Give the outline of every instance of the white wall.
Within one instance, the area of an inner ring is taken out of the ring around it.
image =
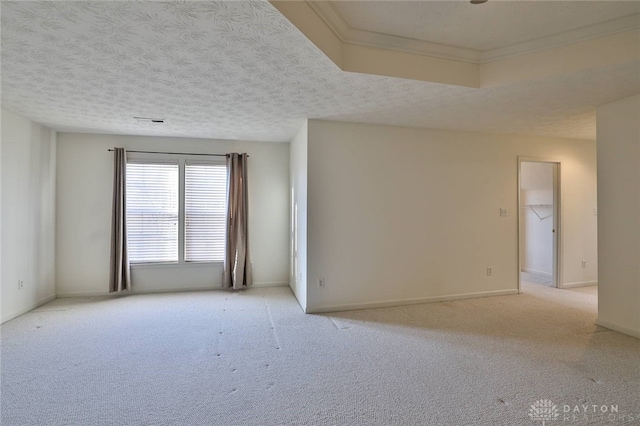
[[[2,300],[4,299],[2,296],[3,291],[2,291],[4,279],[3,281],[2,276],[2,247],[3,243],[2,234],[3,223],[2,218],[2,141],[3,137],[0,134],[0,322],[2,322],[2,312],[4,312],[4,309],[2,309]],[[0,130],[2,127],[2,117],[4,110],[0,109]]]
[[[305,123],[291,142],[290,149],[291,199],[291,216],[292,220],[291,231],[291,253],[290,286],[303,310],[307,308],[307,181],[307,161],[308,125],[306,121]]]
[[[598,178],[599,248],[599,291],[598,324],[619,331],[635,336],[640,338],[640,95],[631,97],[602,106],[597,109],[597,149],[599,174]]]
[[[57,267],[56,282],[58,296],[105,294],[108,290],[111,219],[113,155],[107,148],[122,147],[132,150],[208,153],[247,152],[250,156],[249,163],[250,243],[254,273],[254,285],[287,285],[289,273],[289,144],[173,138],[60,133],[58,137],[58,175]],[[174,266],[140,267],[132,269],[133,292],[171,291],[220,288],[222,266],[200,266],[178,267]]]
[[[562,250],[565,266],[559,280],[564,283],[595,281],[596,235],[596,171],[595,142],[589,141],[469,133],[311,120],[308,132],[308,279],[307,311],[311,312],[484,295],[513,293],[517,291],[518,273],[517,242],[517,156],[554,158],[562,162],[563,239]],[[582,258],[593,259],[594,269],[581,269]],[[499,208],[508,208],[508,217],[500,217]],[[317,279],[325,278],[325,288],[318,288]],[[493,276],[487,276],[486,268],[493,268]]]
[[[533,207],[535,211],[525,205],[525,208],[521,211],[522,215],[522,251],[522,271],[551,276],[553,268],[553,207]]]
[[[521,235],[522,241],[522,270],[551,276],[553,267],[553,183],[554,165],[550,163],[521,162],[521,209],[522,231]]]
[[[15,317],[55,298],[55,204],[56,134],[49,129],[8,111],[2,110],[1,173],[1,295],[1,317],[3,322]],[[24,287],[19,291],[18,280],[23,281]]]

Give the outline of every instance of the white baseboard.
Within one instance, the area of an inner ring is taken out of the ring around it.
[[[87,297],[111,296],[117,296],[122,294],[120,293],[98,292],[86,292],[80,291],[82,292],[60,292],[56,294],[57,298],[66,298]],[[122,293],[125,294],[131,294],[129,293]]]
[[[583,282],[578,282],[564,283],[560,288],[564,289],[569,288],[592,286],[598,285],[598,281],[585,281]]]
[[[546,272],[528,268],[522,268],[522,272],[525,272],[534,274],[547,277],[552,277],[552,273]]]
[[[370,302],[358,304],[333,305],[314,307],[307,307],[305,313],[323,313],[343,311],[366,309],[388,307],[405,305],[431,303],[436,302],[451,301],[467,299],[518,294],[518,289],[504,290],[483,292],[431,297],[408,299],[401,299],[378,302]]]
[[[303,312],[307,312],[305,310],[305,306],[299,295],[296,290],[295,283],[291,282],[290,281],[289,286],[288,286],[297,302]]]
[[[58,298],[71,298],[94,297],[121,297],[130,295],[155,294],[189,292],[202,291],[210,291],[223,290],[218,288],[204,287],[184,287],[186,288],[172,289],[153,289],[135,290],[119,292],[64,292],[56,294]]]
[[[596,321],[596,325],[607,328],[614,331],[629,335],[633,337],[640,338],[640,331],[631,329],[617,325],[607,321],[602,320],[598,318]]]
[[[1,323],[4,323],[15,318],[32,310],[53,300],[56,299],[56,295],[54,294],[40,300],[23,308],[22,308],[7,315],[3,315],[1,319]]]
[[[284,282],[261,282],[257,283],[254,283],[252,287],[256,288],[273,287],[288,287],[290,283]]]
[[[299,303],[300,303],[300,299],[294,282],[290,282],[288,285],[292,293],[298,302]]]
[[[168,289],[150,289],[136,290],[135,287],[129,292],[111,293],[107,291],[99,292],[60,292],[56,294],[58,298],[90,297],[109,296],[116,297],[137,294],[173,293],[196,291],[213,291],[224,290],[217,285],[216,286],[196,287],[166,288]],[[253,284],[251,288],[287,287],[289,283],[283,282],[259,282]]]
[[[125,295],[129,294],[133,295],[140,294],[155,294],[174,293],[189,292],[208,291],[223,290],[218,287],[209,287],[211,286],[201,287],[195,286],[193,287],[174,288],[158,289],[142,289],[136,290],[134,287],[130,292],[116,293],[110,293],[110,295]]]

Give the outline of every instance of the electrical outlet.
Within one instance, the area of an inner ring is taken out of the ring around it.
[[[24,289],[24,281],[22,280],[18,280],[18,290],[20,290]]]
[[[506,208],[500,208],[500,216],[502,217],[506,217],[508,216],[508,212]]]
[[[324,288],[325,286],[325,282],[324,278],[319,278],[318,281],[318,287],[320,288]]]
[[[587,261],[583,259],[582,262],[582,267],[583,269],[586,268]]]
[[[492,276],[492,269],[491,267],[487,267],[487,276]]]

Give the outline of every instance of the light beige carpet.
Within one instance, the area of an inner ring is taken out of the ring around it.
[[[520,277],[522,282],[524,282],[536,284],[540,284],[553,287],[552,278],[550,275],[521,271]]]
[[[304,315],[287,288],[256,289],[241,293],[207,292],[129,296],[120,298],[60,299],[2,325],[2,425],[535,425],[549,415],[558,416],[545,424],[640,424],[640,340],[595,326],[596,296],[593,289],[562,290],[526,284],[522,295],[336,313],[331,315]],[[613,420],[589,409],[593,406],[617,406]],[[531,406],[543,399],[553,403],[547,410],[533,412]]]

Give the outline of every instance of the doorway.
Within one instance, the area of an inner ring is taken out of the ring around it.
[[[521,290],[521,283],[525,282],[559,288],[561,285],[559,277],[559,248],[560,204],[559,199],[560,177],[560,163],[555,161],[532,159],[523,157],[518,159],[519,171],[519,187],[518,191],[519,209],[519,290]]]

